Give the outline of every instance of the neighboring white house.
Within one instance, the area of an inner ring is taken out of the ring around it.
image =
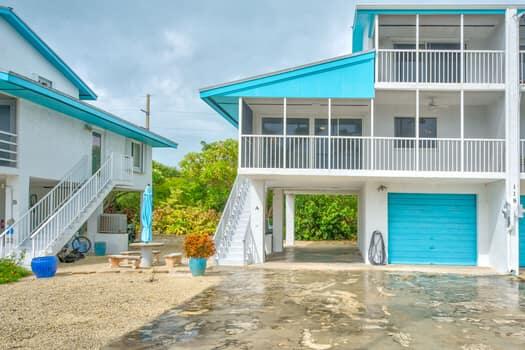
[[[419,5],[392,5],[376,2],[358,1],[353,28],[353,54],[201,89],[200,97],[239,131],[239,175],[216,234],[219,264],[262,263],[269,251],[283,251],[283,225],[286,229],[286,245],[294,245],[294,195],[298,193],[356,194],[359,199],[358,244],[366,263],[371,234],[377,230],[383,234],[389,264],[440,264],[486,266],[502,272],[518,273],[519,265],[525,265],[525,235],[520,234],[520,180],[525,176],[525,112],[520,110],[521,94],[525,81],[525,52],[520,51],[520,44],[525,49],[525,37],[519,27],[523,10],[512,4],[448,5],[423,2]],[[266,195],[273,189],[273,248],[264,250]]]
[[[98,232],[112,231],[116,224],[122,226],[121,216],[105,216],[100,220],[104,198],[113,190],[132,191],[141,191],[152,181],[152,147],[177,147],[174,142],[82,101],[96,99],[96,95],[11,9],[0,5],[0,257],[26,250],[29,257],[42,255],[55,254],[87,221],[87,232],[92,238],[112,241],[107,237],[98,236]]]

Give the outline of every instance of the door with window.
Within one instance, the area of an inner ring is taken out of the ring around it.
[[[101,167],[102,155],[102,137],[101,133],[97,132],[92,132],[92,144],[91,148],[92,166],[92,174],[96,173],[100,168]]]
[[[142,143],[135,142],[131,142],[131,154],[133,162],[133,171],[138,173],[142,173],[143,171],[143,163],[144,155],[143,153],[144,147]]]
[[[262,118],[262,135],[274,136],[276,137],[265,137],[258,140],[262,142],[252,142],[246,145],[245,154],[251,154],[251,156],[246,158],[253,163],[245,165],[249,167],[266,168],[278,168],[283,167],[284,163],[283,147],[284,141],[282,137],[283,133],[283,119],[281,118],[265,117],[267,118]],[[263,156],[256,156],[260,154]]]
[[[0,166],[8,166],[12,167],[16,166],[17,145],[16,128],[15,101],[4,101],[0,100]]]
[[[363,149],[363,140],[358,137],[362,136],[362,120],[350,118],[337,118],[331,120],[331,132],[332,136],[331,145],[331,167],[334,169],[362,169],[363,157],[362,153]],[[315,124],[315,131],[316,135],[328,135],[328,119],[316,119]],[[328,159],[328,149],[322,148],[318,154],[319,162],[323,162],[323,159]]]

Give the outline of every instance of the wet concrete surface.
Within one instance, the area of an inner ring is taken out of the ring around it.
[[[207,290],[186,303],[164,314],[156,320],[108,345],[107,349],[310,349],[318,350],[337,349],[451,349],[474,350],[501,349],[525,349],[525,283],[511,277],[501,276],[468,276],[444,274],[407,273],[381,271],[296,271],[240,268],[225,271],[226,276],[221,284]]]

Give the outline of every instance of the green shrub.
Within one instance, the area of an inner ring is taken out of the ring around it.
[[[154,210],[153,221],[153,232],[161,234],[172,234],[176,235],[197,234],[213,234],[219,221],[219,213],[212,209],[203,209],[195,207],[188,207],[172,206],[168,204]]]
[[[0,259],[0,284],[3,284],[17,281],[22,278],[31,275],[31,272],[24,268],[16,264],[15,260],[9,259]]]
[[[330,195],[301,195],[296,197],[295,236],[296,240],[355,240],[357,236],[357,198],[354,196]]]

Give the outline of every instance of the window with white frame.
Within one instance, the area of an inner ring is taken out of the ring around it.
[[[134,171],[138,172],[142,172],[143,170],[143,150],[144,148],[142,143],[135,142],[131,142],[131,155],[133,159],[133,165]]]

